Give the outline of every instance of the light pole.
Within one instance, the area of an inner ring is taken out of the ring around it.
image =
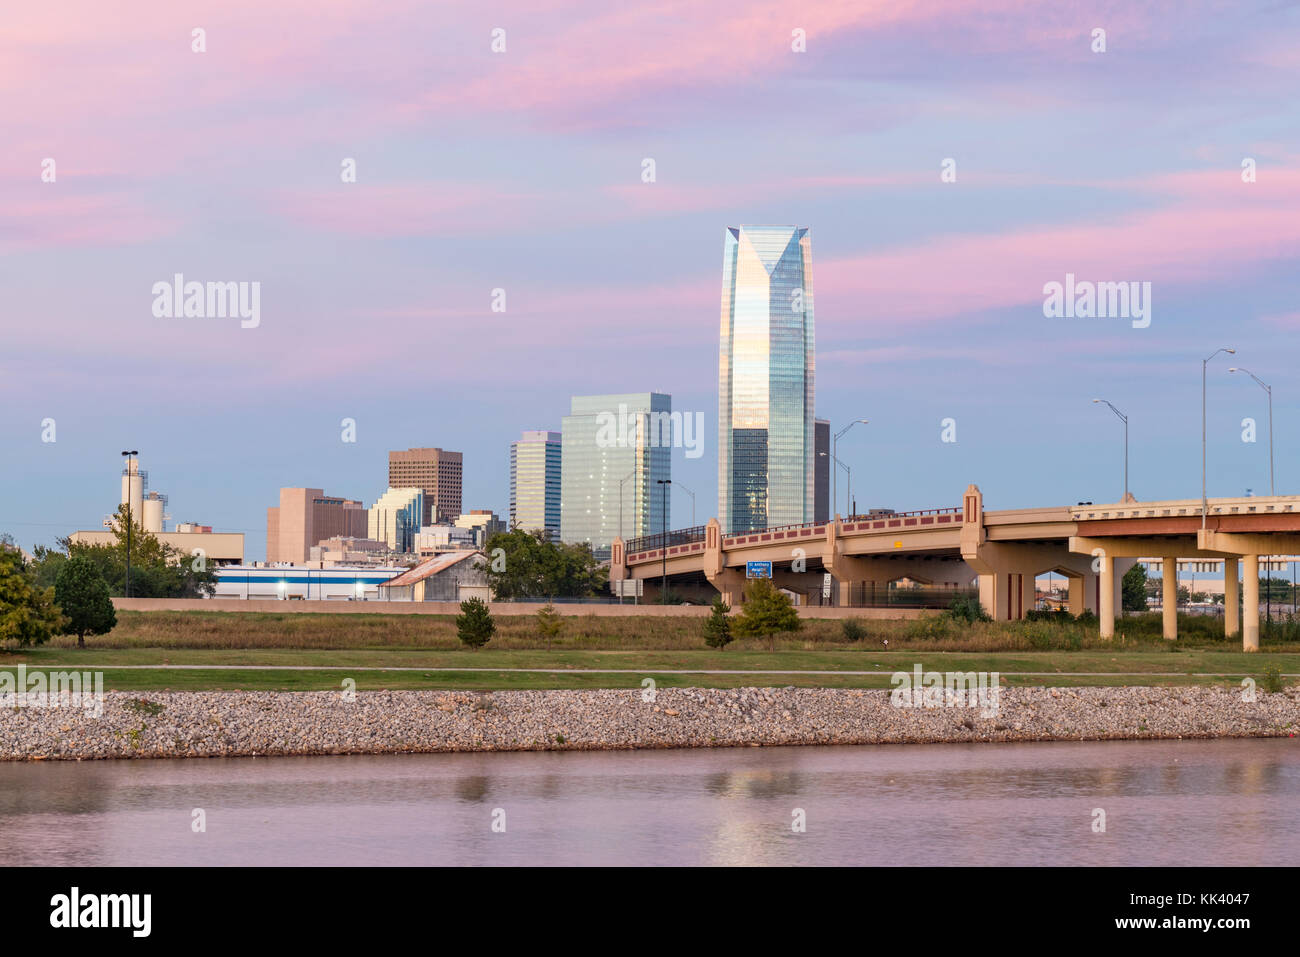
[[[666,569],[668,509],[667,503],[668,497],[668,486],[672,484],[671,480],[660,479],[656,481],[662,490],[663,532],[661,544],[662,574],[660,604],[666,604],[667,591],[666,586]]]
[[[623,540],[626,554],[626,539],[624,539],[623,512],[623,487],[625,482],[631,479],[638,473],[635,468],[626,476],[619,481],[619,538]],[[625,585],[619,584],[619,604],[622,605],[624,596],[623,589]]]
[[[622,540],[624,531],[623,520],[623,501],[622,496],[624,483],[635,476],[637,470],[635,469],[619,481],[619,499],[620,503],[619,522],[619,536]]]
[[[692,513],[691,527],[695,528],[695,493],[679,482],[678,481],[677,487],[687,494],[690,495],[692,503]]]
[[[1128,454],[1129,450],[1128,431],[1128,417],[1107,400],[1094,398],[1092,403],[1105,403],[1117,415],[1124,425],[1124,496],[1123,501],[1127,502],[1129,495],[1128,468]]]
[[[1206,528],[1206,523],[1208,511],[1208,503],[1206,481],[1206,373],[1208,362],[1220,353],[1235,354],[1235,349],[1229,348],[1220,348],[1203,360],[1202,405],[1202,483],[1203,487],[1202,508],[1202,528]]]
[[[848,426],[836,433],[833,440],[832,455],[833,461],[838,461],[837,454],[837,447],[838,439],[851,429],[855,424],[868,424],[868,420],[863,418],[852,421]],[[837,483],[838,473],[836,472],[833,477],[833,497],[831,511],[833,520],[838,503],[837,492]]]
[[[127,475],[128,479],[126,500],[127,508],[127,529],[125,578],[124,597],[130,597],[131,550],[131,526],[133,521],[132,517],[131,502],[133,495],[135,476],[131,471],[131,464],[134,457],[138,457],[138,450],[131,450],[120,453],[127,459]]]
[[[1273,424],[1272,407],[1272,388],[1247,369],[1239,367],[1229,367],[1229,373],[1242,372],[1249,376],[1264,389],[1268,396],[1269,424],[1269,449],[1270,471],[1270,496],[1276,496],[1274,480]]]

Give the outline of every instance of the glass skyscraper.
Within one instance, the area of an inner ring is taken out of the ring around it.
[[[510,444],[510,484],[509,525],[529,531],[543,529],[552,538],[559,536],[561,519],[561,433],[552,431],[523,431],[520,441]]]
[[[809,229],[795,226],[741,226],[727,228],[724,239],[719,376],[719,520],[724,532],[740,532],[815,520],[814,310]]]
[[[594,553],[601,561],[609,558],[614,537],[632,538],[667,530],[671,506],[664,507],[668,488],[657,483],[671,478],[671,431],[663,426],[671,411],[671,396],[659,392],[572,397],[570,415],[562,419],[561,539],[567,543],[590,543]]]

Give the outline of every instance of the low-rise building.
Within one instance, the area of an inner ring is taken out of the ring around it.
[[[402,572],[379,586],[379,597],[384,600],[397,601],[463,601],[476,596],[487,602],[491,594],[486,573],[484,553],[477,551],[461,551],[440,555]]]
[[[396,566],[383,566],[315,568],[302,566],[280,565],[257,566],[240,564],[216,569],[217,583],[214,598],[305,600],[317,601],[360,600],[375,600],[379,593],[379,586],[407,569]]]

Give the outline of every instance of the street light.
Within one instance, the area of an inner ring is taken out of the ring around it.
[[[846,499],[851,500],[851,468],[843,462],[833,457],[834,462],[839,468],[843,468],[846,472]]]
[[[1208,362],[1220,353],[1235,354],[1235,349],[1229,348],[1220,348],[1203,360],[1202,405],[1202,483],[1203,487],[1202,506],[1202,528],[1205,528],[1208,511],[1208,503],[1206,481],[1206,371]]]
[[[623,504],[622,495],[624,483],[636,475],[638,470],[634,469],[626,476],[619,481],[619,499],[620,503],[619,526],[619,536],[622,540],[624,531],[623,522]]]
[[[662,574],[660,604],[666,604],[666,564],[668,524],[668,486],[672,484],[671,480],[661,479],[655,481],[662,487],[663,533],[661,542]]]
[[[1105,403],[1117,415],[1124,425],[1124,496],[1123,501],[1127,502],[1129,497],[1128,466],[1128,451],[1129,447],[1128,438],[1128,417],[1107,400],[1094,398],[1092,403]]]
[[[1270,470],[1270,495],[1275,497],[1273,440],[1272,409],[1272,388],[1247,369],[1239,367],[1229,367],[1229,373],[1242,372],[1249,376],[1266,391],[1268,397],[1269,419],[1269,448]]]
[[[127,508],[126,572],[125,579],[124,597],[130,597],[131,547],[131,530],[132,520],[131,503],[135,479],[131,469],[132,457],[138,457],[138,450],[121,451],[121,455],[127,459],[127,475],[128,479],[126,500]]]
[[[837,445],[838,439],[851,429],[855,424],[868,424],[868,420],[863,418],[852,421],[848,426],[836,433],[833,440],[832,455],[833,460],[838,461],[837,454]],[[833,498],[831,511],[833,516],[838,505],[837,488],[837,483],[838,473],[836,472],[833,477]]]
[[[691,527],[695,528],[695,493],[679,482],[677,485],[682,491],[691,496],[692,506],[692,513]]]

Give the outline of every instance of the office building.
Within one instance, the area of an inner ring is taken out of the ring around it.
[[[542,529],[552,537],[558,536],[560,531],[561,473],[561,433],[543,430],[523,431],[520,441],[510,444],[510,482],[509,525],[529,531]]]
[[[814,512],[813,521],[820,523],[828,521],[830,516],[830,504],[831,470],[836,467],[832,460],[830,437],[830,424],[828,420],[816,419],[814,433],[815,467],[814,471],[815,481]]]
[[[388,487],[393,488],[420,488],[423,493],[423,510],[418,526],[451,521],[462,512],[462,487],[463,453],[428,447],[389,451]]]
[[[672,442],[671,396],[659,392],[572,397],[570,415],[562,419],[561,514],[561,539],[567,543],[589,543],[598,559],[608,559],[614,537],[628,539],[663,531],[669,527],[671,510],[670,487],[658,483],[671,479],[670,455]]]
[[[301,564],[309,559],[311,548],[322,541],[336,536],[366,537],[367,512],[361,501],[326,495],[321,488],[280,488],[279,505],[267,508],[267,562]]]
[[[485,546],[488,539],[498,533],[508,531],[507,525],[490,509],[474,509],[457,517],[453,525],[459,529],[473,531],[477,545],[481,548]]]
[[[421,527],[421,520],[426,508],[424,492],[421,488],[409,487],[405,488],[389,488],[368,512],[368,527],[366,537],[386,543],[391,550],[398,552],[410,552],[414,550],[415,538]]]
[[[719,368],[719,520],[726,533],[813,521],[816,506],[814,382],[814,316],[809,229],[795,226],[738,226],[725,230]]]

